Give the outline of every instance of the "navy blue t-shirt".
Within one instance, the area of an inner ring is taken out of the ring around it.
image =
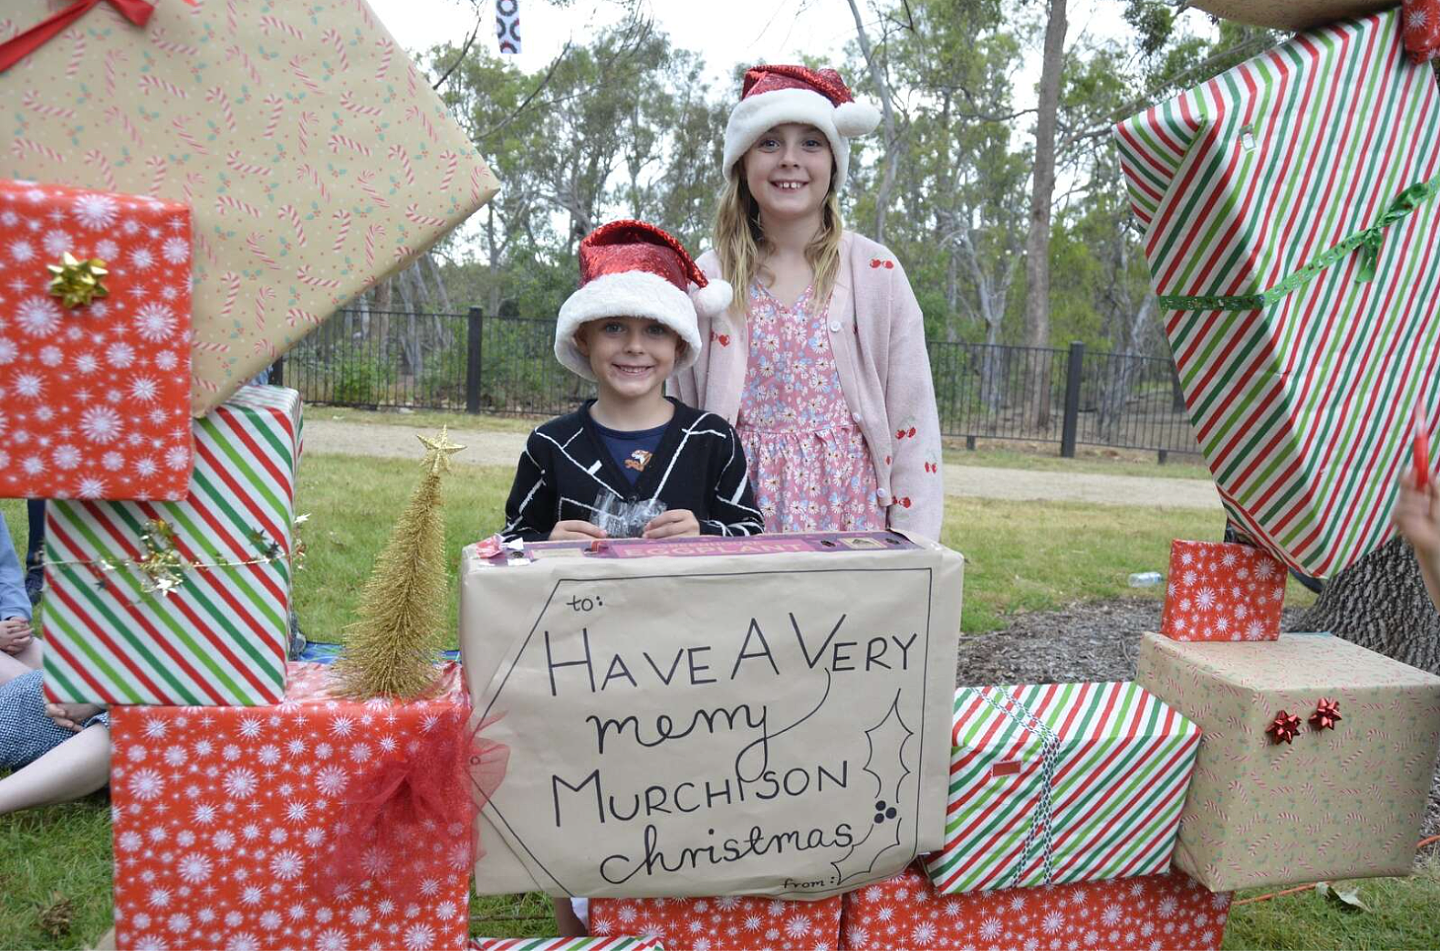
[[[595,423],[592,416],[591,421],[604,444],[621,470],[633,485],[650,462],[669,424],[650,429],[635,431],[617,431]]]

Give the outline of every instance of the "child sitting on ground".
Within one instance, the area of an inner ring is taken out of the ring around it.
[[[506,507],[505,538],[530,540],[597,539],[620,534],[640,534],[649,539],[696,535],[751,535],[762,531],[763,519],[755,504],[739,439],[730,424],[715,414],[698,411],[664,395],[665,382],[674,371],[691,366],[701,354],[696,307],[711,316],[720,312],[730,303],[730,285],[705,278],[680,244],[659,228],[638,221],[617,221],[594,230],[579,245],[581,287],[562,305],[557,322],[554,353],[565,367],[598,384],[598,396],[573,412],[542,424],[529,436]]]
[[[31,607],[20,568],[3,515],[0,515],[0,770],[14,770],[0,779],[0,815],[21,809],[77,799],[102,787],[108,782],[110,750],[107,714],[99,706],[87,704],[46,704],[42,695],[42,649],[31,628]]]

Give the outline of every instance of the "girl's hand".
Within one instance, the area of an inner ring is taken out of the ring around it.
[[[579,520],[563,520],[556,523],[549,537],[549,541],[600,539],[607,538],[606,533],[597,526],[587,521]]]
[[[16,654],[28,647],[34,637],[29,621],[19,616],[0,620],[0,650],[10,654]]]
[[[697,519],[690,510],[674,509],[665,512],[651,520],[646,526],[642,537],[648,539],[660,539],[687,536],[698,536],[700,532]]]
[[[1434,561],[1440,561],[1440,487],[1433,481],[1424,489],[1417,489],[1413,472],[1408,470],[1402,474],[1399,495],[1393,517],[1400,532],[1411,544],[1422,557]]]

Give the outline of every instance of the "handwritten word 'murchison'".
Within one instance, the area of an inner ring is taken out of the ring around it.
[[[672,786],[650,784],[642,791],[619,797],[605,792],[600,769],[595,769],[575,784],[557,774],[552,774],[551,785],[556,830],[563,828],[562,793],[582,795],[579,807],[585,822],[591,814],[587,789],[594,794],[594,815],[602,825],[608,820],[628,822],[638,817],[649,819],[657,815],[688,814],[746,802],[749,798],[764,801],[847,788],[849,784],[849,760],[842,760],[837,764],[793,767],[782,771],[767,769],[754,779],[743,779],[738,776],[681,782]]]
[[[714,668],[713,648],[709,645],[676,648],[673,657],[655,657],[648,651],[641,651],[639,658],[612,651],[608,664],[594,655],[588,626],[579,632],[583,656],[557,660],[549,629],[543,632],[551,696],[558,696],[557,673],[573,667],[583,670],[590,693],[641,685],[640,680],[649,680],[663,688],[677,684],[695,686],[717,683],[724,670]],[[794,614],[789,614],[790,625],[806,669],[838,673],[909,669],[909,651],[919,636],[911,632],[906,639],[891,634],[847,641],[839,636],[846,618],[843,614],[818,645],[804,634]],[[729,668],[728,680],[736,680],[744,667],[777,676],[782,672],[759,621],[753,618]]]

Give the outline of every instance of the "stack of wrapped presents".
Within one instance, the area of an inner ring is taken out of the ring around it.
[[[464,822],[396,830],[424,849],[356,848],[352,869],[335,868],[362,793],[419,758],[434,736],[469,717],[459,668],[447,669],[435,695],[416,702],[358,702],[340,696],[327,667],[287,662],[302,410],[296,390],[250,383],[346,301],[411,263],[494,195],[499,184],[431,87],[363,0],[299,5],[174,1],[70,5],[21,0],[6,5],[0,74],[10,146],[0,158],[0,430],[0,497],[47,499],[44,684],[49,700],[111,704],[115,938],[119,948],[462,947],[467,941],[472,835]]]
[[[589,543],[473,543],[460,558],[460,662],[443,666],[435,689],[418,699],[349,699],[327,666],[287,660],[302,419],[298,392],[249,382],[346,301],[416,258],[495,194],[496,179],[364,0],[313,0],[305,5],[174,1],[88,4],[55,21],[45,0],[19,0],[4,12],[33,42],[0,66],[12,146],[0,156],[0,370],[4,371],[0,497],[46,499],[45,692],[50,699],[112,706],[115,943],[122,948],[822,949],[1000,947],[1219,948],[1235,889],[1409,873],[1440,741],[1440,679],[1326,634],[1279,634],[1287,569],[1330,575],[1385,541],[1407,416],[1440,373],[1440,93],[1427,69],[1405,58],[1397,10],[1314,29],[1118,126],[1117,138],[1192,420],[1229,515],[1254,545],[1175,542],[1160,631],[1143,637],[1135,681],[955,686],[964,559],[935,542],[888,531]],[[590,938],[470,938],[470,896],[536,892],[585,901]],[[476,729],[509,750],[508,768],[472,822],[427,801],[433,770]]]

